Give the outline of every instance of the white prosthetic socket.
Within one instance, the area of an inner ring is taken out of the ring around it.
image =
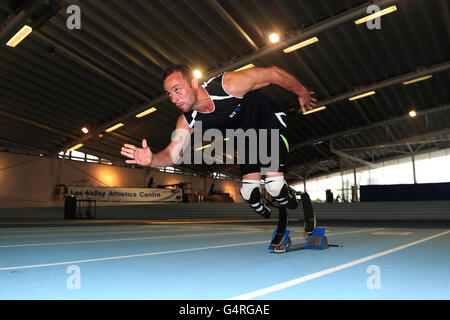
[[[273,197],[278,197],[280,194],[281,190],[285,184],[284,176],[277,176],[275,177],[266,178],[265,181],[265,187],[268,193]]]
[[[267,191],[277,202],[280,206],[289,208],[290,209],[296,209],[298,205],[298,202],[296,198],[295,191],[289,188],[287,183],[284,179],[284,176],[278,176],[265,179],[265,187]]]
[[[252,191],[256,188],[258,188],[259,192],[261,190],[260,181],[261,180],[251,180],[246,179],[242,180],[242,185],[240,190],[241,196],[242,196],[244,200],[249,201]]]
[[[260,180],[253,180],[244,179],[242,182],[242,186],[240,190],[241,196],[249,203],[250,207],[260,214],[265,218],[269,218],[271,214],[270,210],[267,208],[261,198],[261,191]]]

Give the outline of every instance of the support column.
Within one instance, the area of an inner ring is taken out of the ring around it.
[[[358,202],[358,189],[356,173],[356,169],[354,166],[353,170],[354,178],[354,189],[352,191],[352,199],[354,202]]]

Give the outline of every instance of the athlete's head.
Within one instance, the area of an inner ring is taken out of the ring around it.
[[[164,71],[162,75],[163,85],[165,90],[169,96],[170,99],[178,108],[184,112],[190,111],[197,102],[197,98],[198,80],[193,75],[193,71],[188,65],[177,64],[171,66]]]

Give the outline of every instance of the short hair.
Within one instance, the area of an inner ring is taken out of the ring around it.
[[[179,72],[182,73],[183,77],[189,82],[193,79],[193,71],[191,67],[187,65],[183,64],[173,64],[164,70],[162,74],[162,81],[164,82],[166,78],[175,72]]]

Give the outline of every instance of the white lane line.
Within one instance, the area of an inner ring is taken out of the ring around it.
[[[50,237],[65,237],[90,236],[104,235],[123,234],[127,234],[150,233],[173,232],[182,232],[188,230],[183,227],[179,228],[173,228],[164,230],[153,228],[145,230],[133,230],[133,229],[121,231],[106,231],[102,229],[102,232],[95,231],[90,229],[91,232],[77,232],[79,231],[69,232],[73,230],[59,230],[57,235],[56,233],[37,234],[17,235],[9,234],[11,235],[0,235],[0,239],[19,238],[27,238]],[[210,229],[215,229],[213,228],[207,228]]]
[[[179,253],[197,251],[215,249],[231,247],[246,246],[261,244],[267,244],[270,242],[264,239],[263,241],[259,241],[242,243],[223,245],[205,247],[195,248],[176,250],[157,252],[153,252],[140,254],[129,255],[110,257],[81,260],[70,261],[54,263],[31,265],[22,266],[4,267],[0,268],[0,271],[35,268],[55,266],[62,265],[83,263],[103,261],[125,259],[130,258],[150,256],[157,255]],[[366,232],[376,230],[374,229],[364,229],[360,230],[338,233],[332,235],[338,235],[352,233]]]
[[[43,246],[66,245],[80,244],[101,243],[111,242],[130,241],[136,241],[157,239],[161,239],[185,237],[187,238],[192,237],[215,236],[229,235],[234,234],[247,233],[251,233],[264,232],[262,231],[233,231],[235,232],[215,233],[198,234],[188,235],[185,234],[181,235],[159,236],[132,238],[107,239],[95,240],[74,241],[66,242],[62,242],[40,243],[18,244],[6,245],[0,245],[0,249],[3,248],[30,247]]]
[[[105,239],[95,240],[72,241],[60,242],[38,243],[16,244],[4,245],[0,245],[0,249],[3,248],[31,247],[42,246],[69,245],[80,244],[103,243],[113,242],[128,241],[135,241],[159,239],[186,237],[218,236],[245,233],[258,233],[267,232],[264,230],[246,230],[244,231],[237,231],[221,233],[209,233],[203,234],[185,235],[187,234],[180,235],[160,236],[156,236],[133,238]],[[380,230],[380,227],[375,229],[360,230],[354,231],[350,231],[338,233],[334,233],[326,234],[327,236],[332,235],[336,235],[356,233],[369,231]],[[305,237],[293,237],[290,239],[301,239]]]
[[[375,232],[371,234],[374,235],[387,235],[398,236],[396,235],[403,236],[412,234],[412,232],[403,232],[387,231],[382,231],[380,232]]]
[[[82,231],[91,231],[89,232],[80,232],[76,230],[70,230],[68,229],[60,230],[50,233],[38,234],[40,233],[24,234],[17,234],[19,235],[11,234],[5,235],[0,235],[0,239],[17,238],[27,238],[50,237],[60,237],[65,236],[63,237],[74,236],[91,236],[106,234],[104,235],[119,234],[123,234],[146,233],[152,233],[164,231],[165,232],[172,232],[183,231],[186,229],[180,228],[172,229],[168,230],[164,230],[152,228],[153,229],[141,230],[133,230],[133,229],[117,231],[106,231],[104,229],[100,232],[93,230],[89,229],[89,230],[85,229]]]
[[[340,265],[327,269],[304,276],[288,281],[284,282],[258,290],[254,291],[227,299],[228,300],[246,300],[262,296],[267,294],[285,289],[289,287],[294,286],[307,281],[317,278],[354,266],[380,257],[386,255],[396,252],[421,243],[443,236],[450,233],[450,230],[425,238],[391,249],[384,251],[359,259]]]
[[[161,225],[157,227],[154,225],[147,225],[145,226],[139,226],[135,228],[126,229],[120,228],[119,231],[112,231],[118,229],[118,226],[111,226],[111,231],[108,231],[109,226],[101,228],[93,229],[97,226],[81,227],[74,228],[70,227],[64,227],[64,229],[58,228],[58,230],[48,230],[53,232],[41,233],[47,230],[40,230],[35,232],[27,229],[27,234],[16,234],[19,232],[9,231],[6,233],[2,231],[2,235],[0,235],[0,239],[19,238],[28,238],[49,237],[88,236],[120,234],[154,233],[163,231],[166,232],[178,232],[188,230],[192,230],[186,226],[170,225]],[[231,229],[232,226],[228,227],[213,225],[208,225],[207,227],[203,226],[197,227],[200,229],[221,229],[219,230],[227,229]],[[87,232],[80,232],[82,231],[89,231]]]
[[[241,243],[222,245],[205,247],[185,249],[146,253],[121,256],[110,257],[91,259],[70,261],[55,263],[43,264],[22,266],[10,267],[6,267],[0,268],[0,271],[36,268],[43,267],[47,267],[71,264],[78,264],[83,263],[104,261],[124,259],[140,257],[159,255],[177,253],[189,252],[205,250],[223,248],[241,246],[248,246],[258,244],[266,243],[268,241],[260,241],[256,242]]]

